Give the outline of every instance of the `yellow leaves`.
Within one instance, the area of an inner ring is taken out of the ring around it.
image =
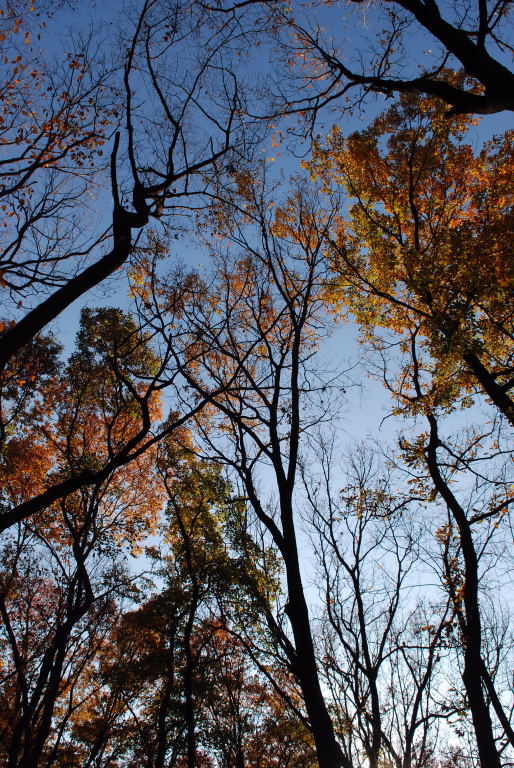
[[[250,169],[243,169],[243,170],[234,172],[233,176],[236,186],[237,193],[242,197],[250,200],[253,196],[254,179]]]
[[[445,524],[437,529],[435,533],[436,539],[442,543],[446,543],[450,539],[453,534],[453,526],[450,524]]]
[[[488,364],[506,368],[512,351],[511,332],[514,313],[514,270],[511,245],[514,234],[513,153],[512,136],[506,134],[477,153],[462,140],[468,118],[448,122],[435,102],[408,98],[375,120],[369,128],[343,139],[338,128],[332,130],[324,145],[317,143],[307,167],[326,193],[343,186],[352,201],[348,215],[336,217],[327,254],[338,277],[326,295],[334,307],[349,307],[369,338],[382,326],[402,336],[416,327],[419,340],[424,338],[440,370],[432,369],[432,383],[437,385],[442,401],[451,395],[448,382],[453,381],[453,397],[470,386],[461,360],[466,348],[480,346]]]

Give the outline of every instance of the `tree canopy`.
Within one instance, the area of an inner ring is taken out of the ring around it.
[[[316,3],[144,0],[90,9],[85,3],[9,1],[0,14],[0,735],[1,768],[509,768],[514,758],[512,550],[514,383],[513,135],[508,118],[514,106],[510,4],[419,1]]]

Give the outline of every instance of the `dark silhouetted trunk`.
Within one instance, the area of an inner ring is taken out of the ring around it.
[[[464,620],[461,624],[462,640],[464,647],[464,666],[462,676],[472,717],[480,761],[481,768],[501,768],[501,761],[496,746],[489,708],[485,698],[482,682],[482,659],[481,652],[482,634],[478,592],[478,561],[472,537],[470,524],[463,510],[440,472],[437,456],[439,441],[436,418],[431,414],[427,417],[430,425],[430,438],[426,453],[428,469],[435,487],[445,502],[457,525],[464,564],[464,591],[463,595],[464,613]]]

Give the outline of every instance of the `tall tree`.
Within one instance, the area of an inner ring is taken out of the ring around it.
[[[169,442],[159,458],[160,471],[168,492],[167,522],[162,547],[148,550],[156,569],[159,586],[151,597],[124,616],[104,650],[100,673],[96,676],[102,687],[74,718],[74,732],[78,747],[75,759],[91,765],[94,756],[104,755],[106,761],[120,755],[130,766],[140,761],[153,768],[161,768],[171,762],[189,766],[212,765],[215,756],[244,767],[255,731],[268,708],[269,686],[249,657],[244,657],[244,648],[237,640],[237,631],[256,623],[261,596],[254,591],[262,579],[256,553],[240,545],[246,538],[242,529],[244,506],[231,500],[230,487],[220,474],[220,468],[195,459],[191,452],[192,445],[186,434],[183,446]],[[261,590],[276,590],[276,584],[262,583]]]
[[[366,340],[379,355],[378,372],[395,397],[395,412],[427,418],[428,433],[404,439],[409,461],[424,466],[435,494],[441,497],[458,532],[463,562],[462,585],[454,590],[453,615],[462,617],[463,681],[472,716],[482,766],[501,764],[487,697],[499,703],[483,664],[484,627],[480,602],[480,562],[484,551],[474,536],[477,521],[496,517],[512,503],[500,457],[509,452],[504,440],[514,422],[512,395],[512,282],[507,235],[511,226],[510,133],[491,142],[478,154],[463,140],[470,121],[449,122],[435,101],[407,96],[364,131],[344,140],[335,128],[326,146],[316,148],[311,168],[327,185],[344,186],[352,201],[348,217],[340,216],[328,247],[337,275],[327,288],[327,300],[354,313]],[[481,392],[499,411],[501,419],[479,429],[460,445],[451,447],[442,439],[439,423],[444,412],[471,406]],[[482,469],[480,512],[472,513],[451,484],[468,471],[476,483],[479,462],[492,461],[491,474]],[[497,710],[508,741],[510,727],[499,706]]]
[[[369,337],[384,328],[399,333],[416,325],[419,342],[426,345],[434,360],[433,383],[438,385],[437,397],[449,403],[463,392],[482,391],[513,425],[513,302],[514,275],[511,256],[512,206],[512,137],[510,132],[489,142],[477,154],[464,137],[470,121],[445,121],[441,108],[433,100],[408,97],[375,120],[369,128],[344,139],[336,127],[324,146],[317,146],[309,169],[329,189],[343,186],[351,201],[349,216],[339,216],[330,241],[330,258],[339,276],[330,284],[328,299],[348,305]]]
[[[196,426],[205,441],[208,454],[233,468],[256,515],[268,531],[283,560],[287,583],[287,616],[291,626],[293,641],[282,633],[283,648],[300,685],[321,768],[347,765],[335,736],[320,682],[307,603],[304,592],[296,523],[296,491],[301,437],[312,424],[307,410],[310,396],[317,388],[309,362],[326,325],[320,292],[327,270],[322,247],[331,223],[331,211],[314,211],[305,192],[298,189],[281,207],[273,208],[260,183],[249,171],[235,176],[237,195],[233,204],[215,208],[210,222],[220,234],[222,254],[224,242],[231,243],[239,250],[235,262],[220,254],[217,270],[209,284],[200,280],[199,275],[185,275],[180,291],[166,291],[166,285],[154,290],[159,297],[158,305],[145,311],[147,322],[157,328],[176,352],[176,360],[193,398],[207,398],[213,418],[213,429],[198,422]],[[277,501],[276,513],[258,487],[258,469],[263,461],[269,466]],[[311,416],[318,423],[323,413]]]
[[[400,369],[393,372],[394,358],[384,353],[382,376],[405,418],[413,415],[427,426],[423,431],[410,420],[410,432],[401,436],[399,442],[412,489],[420,499],[441,505],[448,517],[434,533],[441,543],[441,577],[451,603],[452,619],[459,636],[458,646],[461,668],[463,711],[470,711],[476,748],[476,760],[486,768],[501,766],[501,754],[512,745],[512,730],[508,711],[504,709],[494,683],[496,663],[488,667],[486,658],[493,659],[486,651],[493,630],[489,621],[494,617],[485,610],[488,601],[495,602],[487,587],[492,562],[498,562],[502,548],[502,525],[513,502],[511,469],[510,430],[500,418],[466,429],[461,425],[456,437],[446,437],[444,430],[452,431],[451,421],[445,430],[443,417],[456,408],[438,400],[438,383],[432,386],[433,363],[422,344],[418,345],[417,327],[413,327],[401,347]]]
[[[163,501],[164,489],[153,466],[156,457],[149,451],[129,465],[112,469],[98,481],[42,507],[28,524],[22,518],[4,542],[1,605],[4,643],[8,660],[3,681],[7,714],[4,725],[4,746],[8,768],[37,765],[56,750],[73,706],[78,677],[89,662],[114,611],[113,596],[127,589],[129,577],[119,568],[117,550],[137,548],[139,542],[154,525]],[[126,333],[128,320],[121,312],[103,311],[84,314],[77,352],[70,358],[63,383],[52,379],[53,389],[46,392],[54,409],[43,421],[36,421],[40,408],[31,406],[30,419],[22,422],[28,444],[35,439],[35,452],[25,454],[20,434],[5,441],[2,457],[4,503],[15,503],[52,477],[57,484],[69,475],[103,464],[105,454],[137,430],[138,413],[134,411],[134,401],[124,399],[121,383],[106,363],[106,344],[116,344],[115,324]],[[134,375],[137,367],[153,362],[149,349],[139,346],[137,354],[126,349],[117,362]],[[23,455],[25,483],[19,472]],[[64,708],[61,722],[57,716],[58,705]],[[149,406],[154,410],[160,406],[156,400]],[[55,741],[48,743],[53,728]],[[106,328],[112,333],[107,341]]]
[[[344,463],[344,486],[334,463],[334,447],[321,442],[318,450],[319,474],[304,469],[304,481],[317,539],[316,552],[320,576],[322,663],[325,680],[331,691],[332,707],[337,728],[347,736],[343,741],[351,764],[359,765],[363,758],[374,768],[383,764],[385,756],[395,768],[422,768],[443,752],[437,725],[457,711],[453,702],[444,702],[444,669],[453,660],[449,654],[448,637],[452,622],[452,602],[441,588],[436,587],[438,572],[428,558],[433,533],[423,520],[423,496],[418,496],[409,488],[401,489],[399,474],[392,472],[379,455],[359,446],[354,447]],[[430,597],[418,585],[430,579],[435,581]]]

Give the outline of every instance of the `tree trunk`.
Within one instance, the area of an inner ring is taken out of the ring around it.
[[[321,689],[310,625],[308,610],[304,594],[299,565],[298,552],[293,520],[292,508],[281,509],[284,534],[283,554],[286,568],[289,601],[286,610],[293,631],[297,660],[295,671],[298,677],[302,691],[314,741],[319,768],[351,768],[336,739],[332,722]]]
[[[437,456],[437,447],[440,446],[436,418],[431,414],[427,416],[430,426],[430,438],[426,454],[428,467],[433,483],[447,505],[458,527],[461,547],[464,561],[464,589],[463,598],[465,618],[462,634],[464,649],[464,667],[462,676],[473,721],[481,768],[501,768],[501,761],[497,751],[489,708],[486,701],[482,684],[481,623],[478,593],[478,561],[472,537],[470,525],[463,510],[440,472]]]

